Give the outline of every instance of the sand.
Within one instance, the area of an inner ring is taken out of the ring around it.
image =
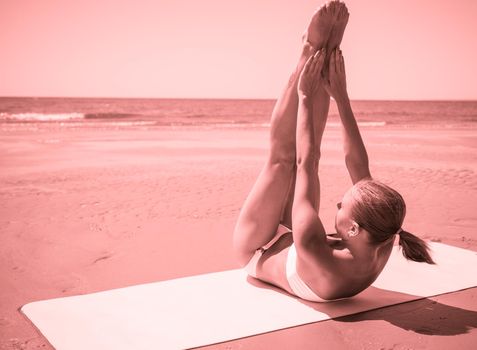
[[[268,132],[267,128],[247,129],[174,128],[151,130],[100,130],[89,128],[65,129],[58,126],[57,130],[17,131],[0,131],[0,228],[0,349],[51,349],[50,345],[18,310],[24,304],[38,300],[86,293],[185,276],[237,268],[231,249],[231,232],[240,208],[262,165],[268,150]],[[408,212],[404,228],[427,239],[477,251],[477,205],[477,144],[477,129],[371,128],[361,130],[369,152],[372,175],[398,189],[407,200]],[[474,348],[477,343],[477,287],[463,291],[338,319],[210,346],[214,349],[420,349]],[[351,183],[343,164],[339,128],[328,128],[325,133],[320,176],[322,187],[322,219],[329,232],[333,230],[335,206]],[[455,273],[474,273],[474,267]]]

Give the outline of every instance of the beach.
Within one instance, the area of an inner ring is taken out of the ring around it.
[[[2,130],[0,137],[0,201],[1,242],[0,247],[0,349],[53,349],[18,309],[23,305],[34,301],[93,292],[199,274],[238,268],[232,252],[232,231],[241,206],[262,166],[268,152],[268,127],[214,127],[198,126],[143,128],[62,128],[59,123],[57,128]],[[362,134],[368,150],[372,175],[401,192],[407,203],[407,214],[403,228],[429,241],[440,242],[477,252],[476,210],[477,186],[477,129],[473,127],[410,126],[362,127]],[[302,326],[207,347],[211,349],[424,349],[473,348],[477,342],[477,288],[467,290],[333,320]],[[320,176],[322,195],[320,215],[327,232],[333,232],[336,206],[351,183],[344,164],[339,127],[327,127],[323,140]],[[475,273],[472,267],[455,273]]]

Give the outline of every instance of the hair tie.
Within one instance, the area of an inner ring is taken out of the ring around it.
[[[398,235],[402,235],[400,234],[404,231],[403,230],[402,228],[399,228],[396,233]]]

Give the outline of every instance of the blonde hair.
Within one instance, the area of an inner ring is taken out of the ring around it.
[[[427,245],[423,240],[401,228],[406,214],[406,207],[404,199],[397,191],[386,185],[373,179],[367,179],[359,182],[354,185],[351,190],[351,195],[354,201],[352,209],[352,214],[353,218],[359,226],[368,232],[372,244],[378,244],[389,240],[396,234],[400,234],[399,243],[405,258],[418,262],[434,263],[429,253],[429,249]]]

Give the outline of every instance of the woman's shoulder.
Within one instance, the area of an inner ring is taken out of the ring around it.
[[[347,270],[343,275],[347,280],[343,281],[343,286],[349,285],[354,287],[349,289],[351,289],[350,294],[355,295],[366,289],[376,280],[383,270],[391,254],[393,243],[377,247],[374,251],[370,252],[369,260],[365,258],[350,260]]]

